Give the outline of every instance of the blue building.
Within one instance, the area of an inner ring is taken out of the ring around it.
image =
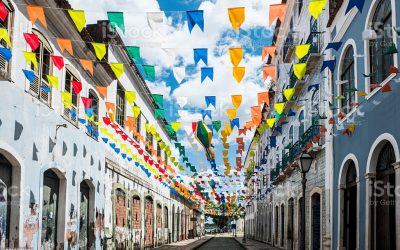
[[[400,249],[400,197],[397,193],[400,180],[400,155],[399,151],[400,135],[400,119],[396,118],[400,107],[398,76],[395,72],[399,62],[397,50],[399,41],[398,29],[400,17],[400,2],[395,0],[366,0],[363,7],[360,1],[350,1],[350,4],[360,2],[360,4],[348,10],[348,1],[329,1],[331,6],[335,6],[332,10],[328,26],[332,42],[342,42],[340,49],[326,52],[336,59],[336,69],[331,75],[333,93],[332,106],[335,122],[333,131],[334,155],[332,198],[332,249]],[[361,13],[357,7],[363,8]]]

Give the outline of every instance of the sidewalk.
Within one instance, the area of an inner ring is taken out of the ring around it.
[[[281,249],[274,247],[266,243],[246,238],[246,243],[244,243],[242,242],[243,236],[239,236],[234,239],[237,241],[246,249],[249,250],[281,250]]]
[[[213,238],[212,236],[204,236],[200,239],[196,238],[177,242],[165,245],[156,248],[154,249],[163,250],[173,249],[180,250],[191,250],[197,248]]]

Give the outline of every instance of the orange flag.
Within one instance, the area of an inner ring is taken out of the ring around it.
[[[71,55],[73,55],[73,51],[72,44],[70,39],[58,38],[56,40],[58,45],[63,53],[65,50]]]
[[[252,107],[251,108],[251,112],[252,120],[257,126],[261,121],[261,110],[260,106],[254,106]]]
[[[272,4],[271,6],[270,4],[269,21],[269,25],[271,26],[273,22],[274,22],[276,18],[279,18],[280,21],[283,22],[285,14],[286,8],[286,4]]]
[[[258,105],[260,105],[264,102],[265,103],[269,106],[270,105],[269,92],[261,92],[259,93],[258,94]]]
[[[29,18],[33,26],[35,23],[38,19],[47,30],[47,25],[44,13],[43,7],[42,6],[38,6],[28,5],[26,7]]]
[[[263,69],[263,76],[264,82],[268,77],[268,76],[272,78],[274,81],[276,78],[276,67],[274,65],[270,65],[268,66],[264,66]]]
[[[96,89],[99,94],[103,96],[103,98],[107,98],[107,87],[103,87],[97,86]]]
[[[266,56],[269,55],[273,58],[275,57],[275,54],[276,46],[264,46],[262,52],[262,61],[264,61]]]
[[[115,113],[115,104],[110,102],[107,102],[105,103],[106,107],[106,112],[111,113]]]
[[[85,59],[80,59],[80,62],[83,68],[89,72],[90,72],[93,77],[93,61]]]

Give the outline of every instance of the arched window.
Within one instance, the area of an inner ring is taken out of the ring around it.
[[[38,35],[39,39],[39,45],[37,49],[33,51],[36,55],[37,63],[37,67],[31,63],[31,70],[33,70],[35,74],[35,79],[29,83],[29,90],[32,95],[36,97],[50,107],[51,97],[51,90],[50,85],[47,81],[47,75],[52,75],[52,62],[50,58],[53,53],[53,51],[50,44],[40,32],[36,30],[32,30],[32,33]]]
[[[340,105],[341,111],[347,114],[351,111],[352,105],[355,101],[355,77],[354,50],[352,46],[349,46],[346,50],[343,60],[343,65],[341,71],[340,80],[343,82],[340,86],[340,95],[345,98],[340,100]]]
[[[319,90],[315,90],[312,96],[311,110],[312,120],[312,125],[317,125],[319,122],[319,104],[320,100],[319,95]]]
[[[348,165],[346,175],[346,184],[344,190],[344,195],[343,199],[344,201],[344,205],[342,210],[344,216],[342,221],[343,243],[343,247],[346,249],[357,249],[357,227],[358,229],[357,220],[358,215],[357,210],[357,172],[355,164],[352,160]]]
[[[300,141],[304,132],[305,127],[304,122],[304,111],[301,111],[299,115],[299,119],[298,117],[300,125],[299,126],[299,131],[298,135],[299,137],[299,141]]]
[[[166,205],[164,208],[164,228],[168,228],[169,224],[168,221],[169,223],[168,209]]]
[[[293,144],[294,135],[293,132],[294,134],[293,127],[293,126],[291,126],[289,130],[289,144]]]
[[[388,68],[394,64],[394,57],[392,31],[392,17],[391,0],[381,0],[377,6],[371,24],[370,22],[370,26],[376,33],[378,37],[374,40],[370,40],[369,43],[370,75],[371,73],[370,82],[372,84],[381,84],[389,75]]]
[[[91,126],[91,129],[88,129],[87,133],[93,138],[97,139],[98,137],[98,127],[95,122],[99,121],[98,120],[99,112],[99,99],[95,92],[94,91],[90,89],[89,91],[89,95],[88,96],[91,101],[91,107],[93,111],[93,121],[89,121],[88,125]]]

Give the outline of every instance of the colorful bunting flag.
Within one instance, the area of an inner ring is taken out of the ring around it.
[[[9,61],[11,59],[12,55],[11,50],[7,48],[4,48],[0,47],[0,54],[4,57],[6,61]]]
[[[201,82],[202,82],[208,77],[212,82],[213,80],[213,75],[214,77],[213,68],[211,67],[202,67],[201,70]]]
[[[227,109],[226,111],[228,116],[230,120],[233,120],[236,116],[237,112],[236,109]]]
[[[275,57],[276,46],[264,46],[262,52],[262,61],[264,61],[267,55],[270,55],[272,59],[273,58]]]
[[[73,55],[73,50],[71,40],[62,38],[56,38],[56,41],[62,53],[65,51],[66,51],[71,55]]]
[[[125,97],[128,102],[128,103],[132,105],[135,102],[136,98],[136,92],[134,91],[125,91]]]
[[[134,118],[138,118],[141,112],[141,110],[139,106],[132,106],[132,113],[133,111]]]
[[[229,51],[231,62],[233,65],[233,66],[237,67],[240,63],[243,57],[243,49],[241,48],[229,48]]]
[[[205,96],[206,107],[210,107],[208,106],[211,105],[215,107],[216,107],[216,96]]]
[[[34,52],[28,52],[24,51],[23,54],[25,58],[28,63],[32,63],[37,70],[38,66],[36,55]]]
[[[59,56],[51,55],[51,60],[52,58],[53,63],[59,71],[60,70],[64,67],[64,61],[63,57]]]
[[[295,88],[289,88],[284,90],[284,95],[287,100],[290,101],[293,96],[295,92]]]
[[[181,125],[181,123],[179,122],[171,122],[171,126],[174,131],[176,132],[180,129]]]
[[[283,113],[285,105],[285,103],[275,103],[274,105],[276,112],[280,115]]]
[[[245,19],[245,8],[243,7],[238,7],[236,8],[228,8],[228,13],[229,19],[231,23],[232,27],[235,32],[238,32]]]
[[[231,97],[233,106],[237,109],[238,109],[242,102],[242,95],[232,95]]]
[[[335,68],[336,62],[336,60],[334,59],[332,60],[323,61],[323,63],[321,67],[321,72],[325,70],[327,68],[329,68],[331,72],[333,72]]]
[[[352,9],[355,7],[357,8],[360,13],[362,12],[365,2],[365,0],[349,0],[345,13],[345,15]]]
[[[106,45],[102,43],[97,43],[93,42],[91,43],[93,47],[97,58],[101,61],[104,57],[106,54]]]
[[[201,59],[205,65],[208,65],[208,49],[206,48],[198,48],[194,49],[194,58],[195,66]]]
[[[134,46],[127,46],[125,47],[127,51],[127,52],[131,59],[133,59],[136,63],[140,63],[141,62],[140,55],[140,47]]]
[[[163,95],[157,94],[152,94],[152,97],[155,102],[160,109],[163,109],[164,108]]]
[[[155,119],[164,119],[165,117],[165,113],[164,109],[155,109],[154,111]]]
[[[8,10],[4,3],[2,2],[4,1],[0,1],[0,19],[4,22],[6,19],[8,14]]]
[[[8,34],[8,30],[4,28],[0,28],[0,41],[3,40],[7,43],[8,47],[11,48],[11,42]]]
[[[308,7],[309,13],[315,18],[313,19],[317,20],[319,16],[322,12],[327,2],[327,0],[311,0]]]
[[[92,104],[92,100],[90,98],[84,97],[82,95],[81,99],[85,109],[86,109],[90,108]],[[90,117],[92,117],[92,115],[87,115]]]
[[[115,27],[118,27],[124,34],[125,32],[124,20],[124,16],[123,12],[107,12],[108,19],[110,23],[112,31],[114,32],[115,31]]]
[[[110,65],[117,79],[119,79],[121,77],[124,72],[124,64],[122,63],[111,63]]]
[[[62,101],[65,108],[71,109],[72,103],[72,97],[70,93],[71,92],[63,91],[65,92],[61,92]]]
[[[296,48],[295,52],[298,58],[299,59],[301,60],[303,58],[308,54],[311,46],[311,44],[305,44],[303,45],[297,45]]]
[[[155,67],[151,65],[142,65],[144,73],[146,79],[153,82],[154,80],[155,82]]]
[[[73,87],[74,91],[78,96],[81,91],[82,89],[82,83],[78,81],[73,81],[72,79],[71,83]]]
[[[269,25],[272,26],[272,25],[276,18],[277,18],[280,20],[281,24],[284,20],[286,9],[286,3],[284,4],[272,4],[268,7],[270,8],[269,13]]]
[[[26,7],[29,18],[33,26],[35,23],[38,19],[47,30],[47,25],[44,13],[43,7],[42,6],[38,6],[28,5]]]
[[[191,33],[194,26],[197,25],[198,25],[200,29],[204,32],[204,21],[203,10],[196,10],[192,11],[187,11],[187,16],[189,32]]]
[[[269,92],[261,92],[259,93],[258,94],[258,105],[262,105],[260,104],[265,103],[269,106],[270,105]]]
[[[58,80],[59,82],[58,77],[54,76],[46,75],[48,83],[49,83],[51,87],[57,89],[58,91],[58,86],[59,86],[58,82]]]
[[[302,80],[306,72],[307,66],[307,65],[308,64],[304,63],[293,64],[294,73],[298,80]]]
[[[221,121],[212,121],[212,125],[214,130],[217,132],[220,130],[221,126]]]
[[[233,67],[233,76],[235,79],[237,83],[240,83],[241,82],[245,75],[245,67]]]
[[[69,9],[68,12],[78,31],[81,32],[85,26],[86,24],[86,19],[85,14],[83,10],[75,10]]]
[[[93,71],[94,73],[93,66],[93,61],[84,59],[79,59],[81,64],[84,69],[85,70],[87,70],[93,77]]]
[[[272,65],[267,65],[269,66],[264,66],[263,69],[263,79],[264,81],[269,77],[273,79],[271,80],[275,80],[276,78],[276,67]]]
[[[35,73],[33,71],[22,69],[23,72],[25,76],[29,81],[31,83],[35,78]]]
[[[96,86],[96,88],[97,92],[101,95],[99,96],[102,96],[104,100],[105,99],[107,98],[107,87]]]
[[[25,40],[30,47],[32,51],[35,51],[39,46],[39,39],[37,35],[36,34],[24,33],[23,35],[25,39]],[[7,44],[9,44],[9,38],[6,40],[4,40],[8,43]],[[0,32],[2,35],[3,31],[2,31]],[[8,33],[7,36],[8,38]],[[4,29],[0,29],[2,30]],[[8,42],[7,41],[8,40]]]

